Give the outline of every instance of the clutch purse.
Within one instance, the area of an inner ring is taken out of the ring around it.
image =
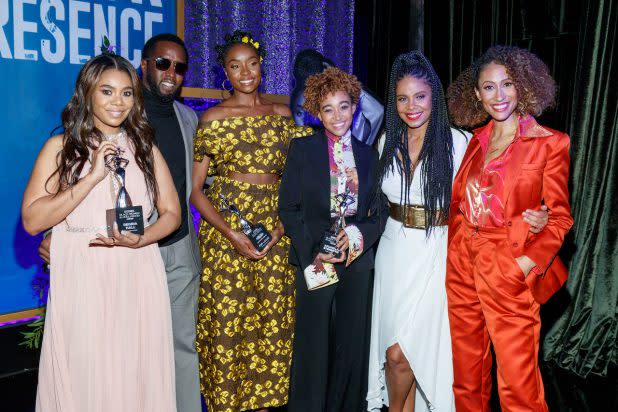
[[[314,290],[333,285],[337,283],[339,279],[334,266],[330,263],[323,262],[317,258],[303,271],[308,290]]]

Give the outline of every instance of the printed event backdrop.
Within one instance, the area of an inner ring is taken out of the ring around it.
[[[67,0],[0,0],[0,75],[4,99],[0,120],[4,131],[0,158],[0,314],[22,310],[38,306],[38,298],[33,292],[32,283],[41,269],[41,261],[36,251],[41,237],[31,237],[23,230],[20,219],[20,209],[23,192],[36,156],[53,129],[60,124],[60,113],[72,94],[75,79],[82,64],[99,52],[102,36],[107,34],[112,44],[117,45],[117,51],[137,66],[141,57],[141,49],[146,39],[159,32],[176,32],[176,2],[168,0],[101,0],[89,1]]]

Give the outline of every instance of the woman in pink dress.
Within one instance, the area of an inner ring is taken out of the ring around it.
[[[156,242],[179,226],[180,210],[178,198],[167,165],[153,142],[154,133],[145,118],[139,79],[131,64],[119,55],[98,55],[86,63],[79,73],[73,96],[61,115],[65,133],[49,138],[39,154],[25,192],[22,207],[23,227],[33,235],[53,226],[54,241],[51,247],[51,280],[40,364],[36,411],[91,412],[175,411],[174,372],[170,306],[163,262]],[[133,205],[142,207],[145,230],[142,235],[107,227],[106,210],[115,208],[123,181]],[[124,180],[116,168],[118,156],[124,158]],[[156,207],[158,214],[156,222],[147,227],[147,220]]]

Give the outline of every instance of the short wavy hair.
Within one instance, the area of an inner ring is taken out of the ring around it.
[[[547,66],[538,56],[527,50],[513,46],[495,46],[490,48],[468,68],[460,74],[449,87],[447,93],[448,107],[452,122],[458,126],[470,128],[483,124],[489,116],[479,103],[475,93],[477,87],[480,74],[487,65],[494,63],[505,66],[507,72],[512,79],[518,94],[518,104],[516,111],[522,115],[530,114],[534,116],[539,116],[548,108],[554,106],[557,87],[555,81],[550,74]]]
[[[305,83],[305,89],[304,93],[305,101],[303,106],[312,116],[317,116],[320,110],[320,104],[329,94],[344,91],[349,95],[353,104],[358,104],[361,95],[362,85],[356,76],[347,73],[335,67],[329,67],[322,72],[308,77]]]

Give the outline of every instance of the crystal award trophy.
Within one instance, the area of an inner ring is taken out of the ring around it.
[[[126,170],[129,160],[121,156],[123,151],[122,149],[118,149],[116,153],[110,157],[107,167],[111,169],[112,176],[112,183],[115,190],[117,186],[117,194],[115,204],[115,208],[106,210],[106,216],[108,236],[112,237],[112,230],[114,222],[116,223],[120,232],[127,231],[142,235],[144,232],[144,223],[142,206],[133,206],[132,202],[125,185],[126,175]]]
[[[239,209],[222,194],[219,194],[223,208],[219,211],[224,212],[228,211],[237,216],[240,222],[241,230],[249,239],[255,248],[260,252],[265,248],[272,239],[270,232],[260,223],[254,224],[245,219]]]
[[[329,230],[326,231],[321,243],[320,248],[320,253],[330,254],[337,258],[341,257],[341,252],[337,245],[337,235],[345,226],[345,212],[348,206],[354,202],[354,198],[350,193],[349,188],[345,193],[337,195],[336,199],[338,203],[338,208],[337,215],[334,220],[334,221]]]

